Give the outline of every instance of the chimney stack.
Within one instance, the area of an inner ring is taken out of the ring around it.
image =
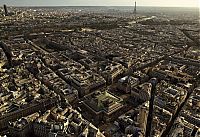
[[[8,12],[7,7],[6,5],[3,5],[5,13],[5,16],[8,16]]]

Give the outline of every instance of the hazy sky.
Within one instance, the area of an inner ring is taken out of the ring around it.
[[[10,6],[129,6],[133,5],[135,0],[0,0],[0,3],[1,5],[6,4]],[[141,6],[156,6],[173,7],[198,7],[198,5],[200,2],[200,0],[137,0],[138,5]]]

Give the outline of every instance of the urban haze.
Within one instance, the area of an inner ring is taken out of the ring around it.
[[[39,1],[23,0],[0,0],[0,17],[0,137],[200,137],[200,21],[199,0],[140,0],[136,1],[128,0],[48,0]]]

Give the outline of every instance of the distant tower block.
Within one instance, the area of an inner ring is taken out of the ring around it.
[[[135,15],[137,11],[137,5],[135,4],[137,4],[135,0],[134,12]]]
[[[6,5],[3,5],[5,13],[5,16],[8,16],[8,12],[7,7]]]

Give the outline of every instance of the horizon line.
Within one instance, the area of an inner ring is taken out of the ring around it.
[[[40,5],[42,6],[37,5],[33,5],[27,6],[29,5],[21,6],[18,5],[16,6],[10,5],[12,6],[8,5],[6,6],[9,7],[132,7],[135,5],[63,5],[65,6],[61,5]],[[163,8],[161,7],[166,8],[196,8],[200,9],[200,7],[196,6],[159,6],[155,5],[157,6],[153,5],[155,6],[147,5],[141,5],[136,7],[159,7]]]

